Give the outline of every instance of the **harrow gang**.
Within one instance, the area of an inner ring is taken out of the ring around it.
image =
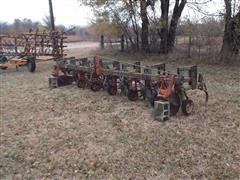
[[[40,62],[49,60],[53,60],[64,57],[64,48],[67,46],[64,46],[64,41],[66,38],[63,33],[57,31],[45,32],[41,32],[35,31],[37,32],[32,32],[20,34],[15,36],[7,35],[0,35],[0,69],[6,69],[11,66],[16,66],[17,70],[19,66],[27,65],[29,71],[34,73],[36,66],[36,62]],[[43,56],[49,58],[42,58]]]

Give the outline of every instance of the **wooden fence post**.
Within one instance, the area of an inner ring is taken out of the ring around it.
[[[191,58],[191,51],[192,41],[192,37],[190,33],[189,37],[188,50],[188,58]]]
[[[122,35],[121,38],[121,51],[124,52],[124,35]]]
[[[201,60],[201,44],[199,36],[197,37],[198,41],[198,52],[199,60]]]
[[[101,35],[101,40],[100,45],[101,43],[101,49],[104,49],[104,37],[105,36]]]

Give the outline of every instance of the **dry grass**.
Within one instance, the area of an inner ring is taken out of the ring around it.
[[[202,105],[204,100],[203,95],[199,92],[191,92],[191,96],[195,102],[195,113],[187,118],[180,113],[165,123],[154,121],[150,105],[145,101],[129,102],[127,98],[119,95],[110,97],[106,92],[95,93],[89,90],[80,90],[74,85],[48,90],[48,78],[52,64],[40,64],[35,74],[31,74],[22,68],[18,73],[14,69],[5,71],[0,74],[1,129],[0,178],[5,179],[78,179],[197,179],[240,179],[240,111],[239,68],[209,65],[199,65],[207,80],[210,96],[209,104],[207,108]],[[135,58],[148,60],[150,62],[156,62],[157,57],[144,56],[136,56]],[[187,62],[170,62],[168,68],[173,69],[179,64],[183,64]],[[125,55],[120,58],[132,59]],[[120,55],[114,53],[115,57]]]

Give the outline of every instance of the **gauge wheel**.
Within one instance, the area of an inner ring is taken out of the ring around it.
[[[108,88],[108,93],[111,95],[116,95],[117,93],[117,86],[115,86],[109,85]]]
[[[151,90],[150,100],[149,98],[149,100],[152,107],[154,107],[154,102],[160,99],[157,97],[157,93],[155,89]]]
[[[27,62],[27,68],[29,72],[34,72],[36,68],[36,64],[35,59],[34,57],[28,57]]]
[[[2,55],[0,55],[0,64],[3,65],[8,61],[6,57]],[[0,67],[2,70],[5,70],[9,67],[7,66],[4,66]]]
[[[84,79],[81,79],[77,80],[77,86],[80,88],[84,89],[86,85],[86,83]]]
[[[171,116],[176,115],[178,112],[180,108],[181,104],[179,95],[176,93],[172,93],[172,94],[169,101],[170,101],[170,112]]]
[[[129,90],[128,97],[129,100],[132,101],[137,101],[138,97],[138,91],[136,90]]]
[[[93,82],[91,85],[91,87],[92,91],[96,92],[100,90],[101,88],[100,84],[97,82]]]
[[[1,67],[2,70],[5,70],[9,67]]]
[[[182,106],[181,106],[183,114],[186,115],[190,115],[192,113],[194,105],[192,100],[188,99],[187,100],[183,100],[182,102]]]

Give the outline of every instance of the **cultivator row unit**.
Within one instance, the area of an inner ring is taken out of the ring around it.
[[[75,59],[77,58],[66,58],[58,61],[52,72],[52,77],[49,82],[54,82],[54,85],[62,85],[71,84],[75,81],[76,85],[80,88],[90,88],[91,90],[96,92],[101,90],[105,90],[111,95],[121,94],[127,96],[130,101],[136,101],[140,98],[148,100],[152,106],[154,106],[156,111],[160,112],[159,117],[164,120],[168,119],[170,115],[176,115],[181,107],[183,114],[188,115],[192,113],[193,109],[193,101],[187,96],[187,90],[192,89],[199,89],[205,92],[206,96],[206,104],[208,100],[207,88],[202,75],[198,73],[198,69],[196,65],[192,66],[178,67],[176,74],[172,74],[166,71],[166,64],[157,64],[150,66],[144,66],[139,62],[132,64],[126,63],[122,63],[119,61],[97,56],[94,57],[90,57]]]
[[[62,32],[56,31],[45,32],[41,32],[35,31],[37,32],[31,32],[18,35],[14,36],[10,35],[0,35],[0,69],[6,69],[11,66],[16,66],[17,70],[19,66],[26,65],[30,72],[34,72],[36,67],[36,62],[40,62],[50,60],[61,58],[64,56],[64,41],[66,38]]]

